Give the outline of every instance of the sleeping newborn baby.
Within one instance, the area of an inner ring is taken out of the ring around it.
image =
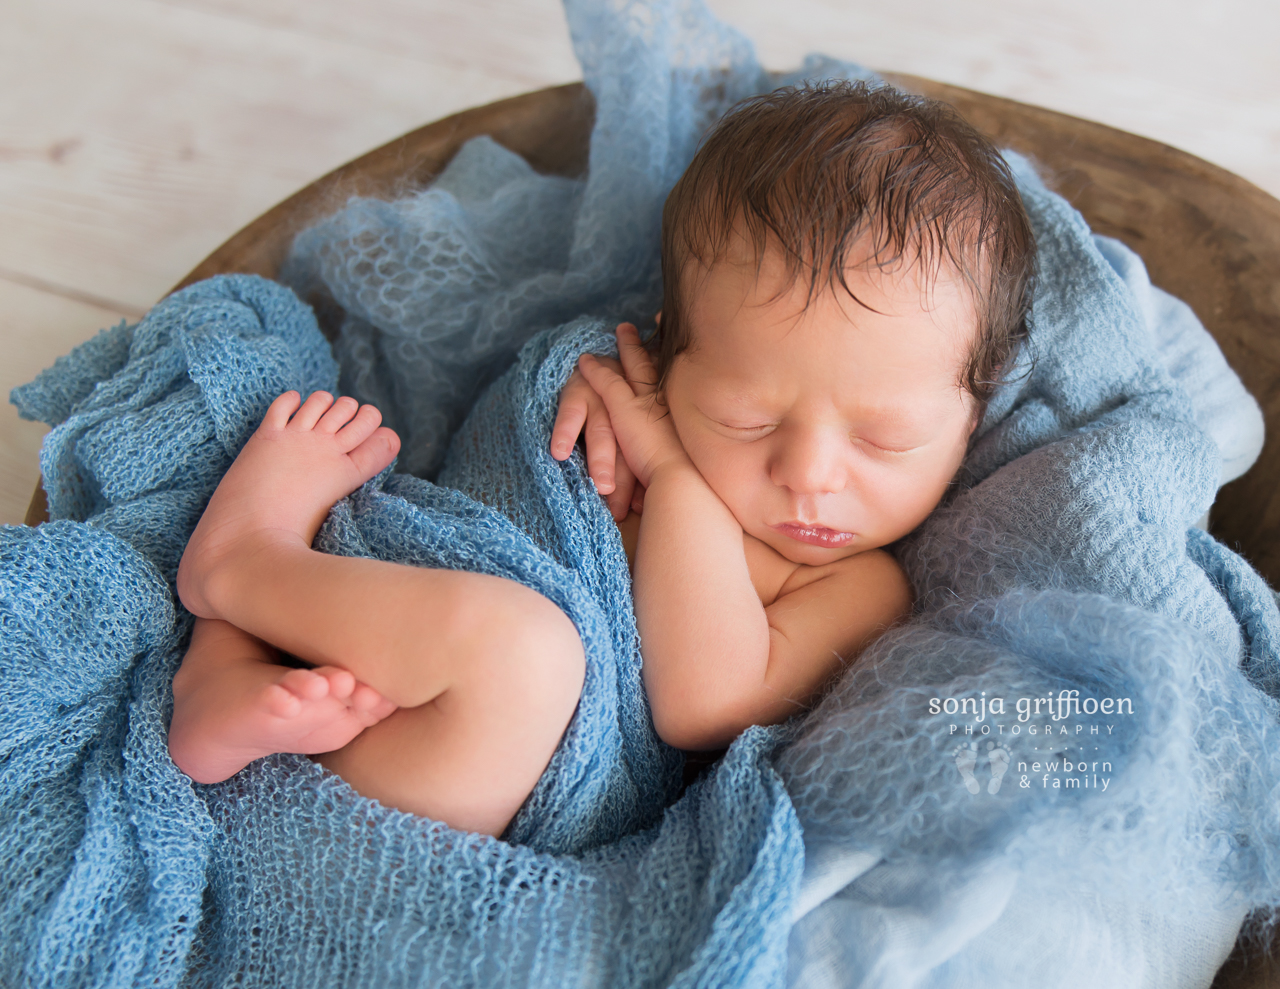
[[[679,749],[720,749],[749,725],[777,723],[804,709],[879,633],[911,612],[911,588],[887,546],[914,529],[945,496],[1002,370],[1025,337],[1035,243],[1011,175],[995,150],[945,106],[882,89],[844,83],[774,93],[744,102],[719,123],[669,196],[663,215],[664,304],[652,347],[629,322],[617,328],[620,361],[584,355],[563,393],[550,453],[564,461],[584,426],[589,471],[610,502],[631,562],[645,686],[658,735]],[[389,465],[400,445],[373,407],[328,394],[279,396],[211,498],[181,561],[178,594],[198,621],[176,680],[169,749],[177,765],[197,782],[218,782],[273,751],[312,754],[366,797],[465,830],[500,835],[543,773],[573,713],[583,684],[585,653],[573,623],[549,600],[522,584],[489,575],[331,556],[310,547],[331,506]],[[299,657],[309,668],[284,665],[279,650]]]

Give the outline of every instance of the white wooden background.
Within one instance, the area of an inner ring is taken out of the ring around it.
[[[241,226],[313,178],[398,134],[456,110],[579,77],[558,0],[0,0],[0,391],[6,393],[103,326],[140,315],[198,261]],[[1271,0],[863,0],[709,0],[714,11],[755,39],[765,65],[785,69],[812,49],[1037,103],[1163,140],[1221,164],[1280,197],[1280,5]],[[7,404],[0,413],[0,523],[20,522],[38,474],[38,449],[45,427],[21,421]]]

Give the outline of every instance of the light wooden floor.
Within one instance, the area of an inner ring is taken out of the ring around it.
[[[103,326],[140,315],[190,268],[240,226],[318,175],[410,128],[462,108],[578,77],[558,0],[52,0],[0,0],[0,354],[0,391],[6,393]],[[977,88],[1102,121],[1177,145],[1227,167],[1280,196],[1280,5],[1271,0],[1090,0],[711,0],[712,8],[755,40],[766,65],[784,69],[812,49]],[[0,522],[20,522],[37,476],[42,426],[21,421],[7,404],[0,414]]]

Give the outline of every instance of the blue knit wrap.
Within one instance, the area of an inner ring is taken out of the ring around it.
[[[1243,560],[1193,526],[1213,500],[1224,456],[1162,358],[1158,326],[1144,314],[1139,262],[1092,237],[1080,216],[1013,159],[1042,253],[1028,364],[1008,371],[953,495],[896,550],[919,595],[916,618],[879,639],[801,724],[744,733],[721,764],[678,798],[681,758],[655,738],[639,676],[639,651],[622,542],[577,453],[562,464],[546,452],[558,393],[580,351],[612,353],[611,324],[657,310],[659,208],[707,123],[738,98],[771,86],[746,43],[691,0],[633,4],[568,2],[569,23],[598,111],[587,178],[543,177],[487,138],[467,145],[432,189],[393,204],[360,199],[300,237],[283,276],[300,294],[325,293],[345,314],[333,351],[291,290],[239,275],[198,284],[163,301],[139,324],[105,331],[13,395],[23,414],[56,424],[41,454],[52,523],[0,531],[0,930],[0,982],[17,986],[958,986],[1014,983],[1034,970],[1037,984],[1159,985],[1161,951],[1210,965],[1222,944],[1195,934],[1217,924],[1229,940],[1248,907],[1280,903],[1280,757],[1276,723],[1280,621],[1273,594]],[[576,622],[588,659],[582,702],[550,767],[501,842],[380,807],[302,756],[270,756],[217,786],[192,785],[166,755],[171,680],[191,631],[171,585],[186,539],[218,481],[277,393],[339,388],[378,405],[405,440],[401,463],[334,507],[315,544],[331,553],[498,574],[540,590]],[[813,59],[797,77],[859,76],[856,68]],[[1096,711],[1048,707],[1063,691]]]

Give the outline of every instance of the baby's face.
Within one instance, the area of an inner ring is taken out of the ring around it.
[[[974,306],[961,280],[944,270],[932,284],[922,284],[920,273],[850,269],[846,280],[865,308],[839,290],[825,290],[806,307],[807,284],[800,278],[788,287],[781,255],[767,251],[758,273],[754,258],[731,258],[702,271],[689,269],[691,346],[671,365],[666,384],[666,401],[683,446],[699,471],[746,531],[795,563],[819,565],[890,543],[914,529],[940,501],[962,460],[977,417],[975,401],[958,383],[976,328]]]

